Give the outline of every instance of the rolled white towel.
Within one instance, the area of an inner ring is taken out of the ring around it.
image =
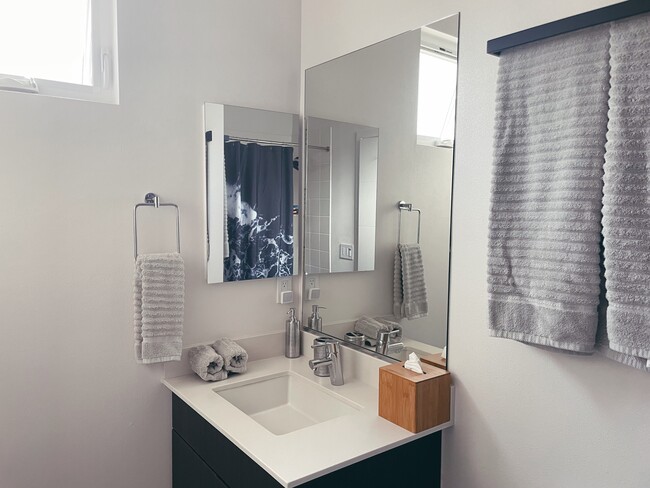
[[[365,335],[367,339],[371,340],[375,340],[379,331],[384,331],[389,332],[393,329],[390,324],[385,322],[381,322],[373,318],[365,316],[361,316],[354,324],[354,331],[361,333]]]
[[[205,345],[201,345],[192,348],[188,351],[188,355],[190,366],[195,373],[205,381],[219,381],[227,378],[228,372],[223,369],[224,363],[222,356],[217,353],[213,347]]]
[[[224,368],[228,371],[236,373],[245,373],[247,368],[248,354],[241,346],[231,339],[225,338],[220,338],[211,347],[220,355],[223,357],[224,363]]]

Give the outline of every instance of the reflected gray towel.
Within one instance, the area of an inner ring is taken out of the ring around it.
[[[372,340],[376,340],[377,335],[379,331],[384,331],[389,332],[393,329],[389,324],[381,322],[370,317],[366,316],[362,316],[354,323],[354,331],[364,334],[366,338]]]
[[[224,361],[222,357],[217,353],[213,347],[205,345],[190,348],[188,352],[189,363],[192,370],[205,381],[217,381],[226,379],[228,375],[227,371],[223,369]]]
[[[598,319],[600,259],[602,182],[609,82],[608,50],[609,36],[608,25],[602,25],[505,50],[501,53],[498,72],[493,174],[489,229],[488,269],[489,329],[490,335],[571,351],[589,353],[594,349]]]
[[[428,306],[423,264],[420,246],[416,244],[399,244],[395,254],[394,267],[394,296],[393,313],[396,318],[416,319],[428,315]]]
[[[606,326],[600,328],[599,350],[612,359],[643,370],[650,371],[650,249],[650,186],[650,69],[650,52],[647,47],[650,36],[650,15],[646,14],[611,23],[611,83],[609,107],[609,120],[605,158],[603,212],[603,230],[605,254],[605,272],[608,304]]]
[[[140,254],[136,260],[134,282],[134,308],[135,350],[137,362],[147,364],[168,361],[180,360],[182,352],[182,343],[184,304],[184,263],[179,253],[168,253],[166,254]]]
[[[236,373],[246,373],[248,356],[247,352],[240,346],[236,342],[226,338],[223,338],[216,341],[212,346],[218,354],[222,356],[224,361],[224,368],[228,371]]]

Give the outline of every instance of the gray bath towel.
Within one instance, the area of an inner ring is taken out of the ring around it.
[[[395,254],[394,267],[394,298],[393,313],[396,318],[416,319],[428,315],[428,305],[423,262],[419,244],[399,244]]]
[[[599,349],[612,359],[643,370],[650,371],[650,128],[650,52],[647,47],[650,36],[650,15],[646,14],[611,23],[611,79],[609,120],[605,158],[603,210],[603,227],[606,283],[608,304],[606,325],[599,334]]]
[[[184,304],[184,263],[179,253],[170,253],[168,254],[149,254],[139,255],[136,261],[134,281],[134,319],[136,360],[143,364],[180,360],[182,352],[182,343]]]
[[[226,379],[228,375],[227,371],[223,369],[224,361],[222,357],[211,346],[201,345],[189,349],[188,354],[189,363],[192,370],[205,381],[217,381]]]
[[[247,368],[248,353],[234,341],[226,338],[223,338],[216,341],[212,346],[218,354],[222,356],[224,361],[224,368],[228,371],[236,373],[245,373]]]
[[[501,54],[498,72],[492,191],[489,226],[488,272],[489,330],[491,335],[575,352],[590,353],[594,349],[598,318],[600,270],[601,207],[605,136],[607,124],[607,93],[609,86],[608,48],[609,34],[607,24],[504,50]]]
[[[364,334],[366,338],[371,340],[375,340],[379,331],[384,331],[389,332],[393,329],[389,324],[381,322],[370,317],[366,316],[362,316],[354,323],[354,331]]]

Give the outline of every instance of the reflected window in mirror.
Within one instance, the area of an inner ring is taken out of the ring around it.
[[[418,144],[442,147],[453,147],[454,139],[457,72],[457,39],[452,27],[447,29],[449,34],[437,29],[445,27],[446,23],[439,26],[435,23],[422,28],[419,61],[418,103],[417,128]]]

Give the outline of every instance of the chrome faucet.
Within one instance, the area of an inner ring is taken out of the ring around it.
[[[394,352],[401,351],[404,346],[402,342],[390,343],[390,339],[399,336],[402,331],[399,329],[395,329],[390,331],[379,330],[377,335],[376,342],[376,346],[375,351],[380,354],[386,354],[390,352]]]
[[[344,384],[341,356],[341,347],[340,342],[333,341],[335,342],[330,342],[311,345],[312,349],[321,348],[325,348],[326,353],[324,358],[320,359],[314,359],[309,361],[309,365],[312,369],[314,373],[319,366],[327,366],[331,383],[333,386],[340,386]]]

